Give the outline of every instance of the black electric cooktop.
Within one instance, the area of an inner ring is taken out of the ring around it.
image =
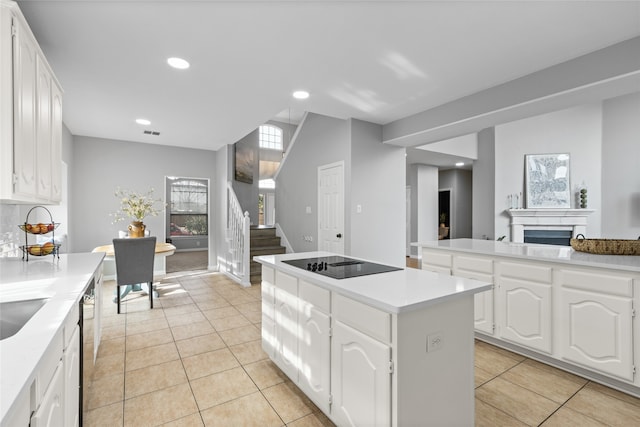
[[[283,260],[284,263],[312,272],[336,279],[342,279],[393,271],[402,270],[401,268],[348,258],[341,256],[328,256],[326,257],[321,257],[290,260]]]

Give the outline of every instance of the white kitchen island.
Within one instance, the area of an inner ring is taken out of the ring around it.
[[[571,247],[468,239],[455,239],[446,241],[434,241],[414,244],[421,248],[422,269],[459,277],[473,278],[494,284],[493,289],[477,294],[474,298],[475,326],[477,338],[508,349],[631,394],[640,398],[640,377],[636,371],[640,363],[640,322],[636,312],[640,304],[640,256],[597,255],[575,251]]]
[[[329,256],[334,255],[323,252],[260,256],[253,259],[262,264],[262,346],[270,357],[329,418],[339,426],[379,426],[474,425],[474,361],[473,294],[490,289],[491,285],[475,280],[445,276],[416,269],[406,269],[339,280],[323,276],[282,262],[286,260]]]

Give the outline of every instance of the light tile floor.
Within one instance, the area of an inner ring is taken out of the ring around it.
[[[119,316],[111,299],[116,283],[107,281],[104,286],[103,333],[92,384],[88,387],[85,426],[267,426],[320,427],[333,425],[267,357],[261,349],[260,332],[261,312],[260,285],[243,288],[221,274],[202,271],[171,273],[156,283],[161,296],[155,301],[155,309],[149,309],[148,297],[139,293],[130,293]],[[640,400],[480,341],[475,344],[476,426],[625,426],[640,425]]]

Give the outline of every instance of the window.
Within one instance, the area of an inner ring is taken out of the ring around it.
[[[208,184],[207,180],[186,178],[170,178],[170,236],[204,236],[208,234]]]
[[[262,125],[259,129],[259,144],[260,148],[272,149],[282,151],[283,149],[282,133],[282,129],[278,127],[270,125]]]
[[[272,179],[261,179],[259,182],[259,188],[262,189],[275,189],[275,181]]]

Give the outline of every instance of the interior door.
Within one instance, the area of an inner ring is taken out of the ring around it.
[[[322,250],[344,255],[344,161],[318,167],[318,250]]]

